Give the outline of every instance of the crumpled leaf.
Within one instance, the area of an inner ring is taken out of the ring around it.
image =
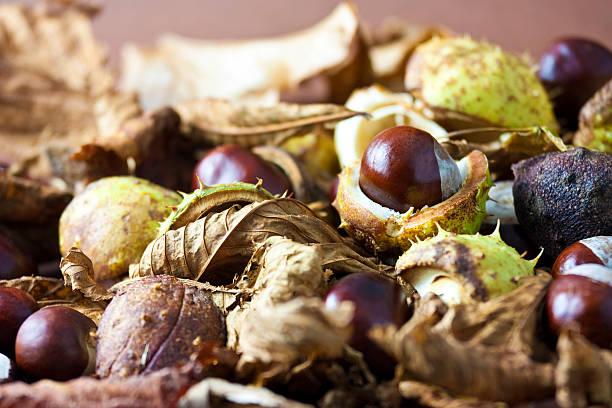
[[[97,324],[101,318],[106,304],[105,302],[98,302],[87,299],[78,292],[73,292],[70,287],[65,286],[61,279],[32,276],[30,277],[22,277],[17,279],[7,280],[0,280],[0,286],[4,286],[17,288],[27,292],[34,297],[40,307],[55,305],[61,305],[70,307],[84,314],[90,318]]]
[[[525,284],[513,291],[496,299],[472,307],[473,310],[460,310],[453,306],[440,318],[441,309],[431,305],[440,301],[434,295],[420,304],[411,320],[397,331],[392,326],[374,329],[371,334],[381,346],[393,354],[412,379],[439,386],[459,395],[473,396],[485,401],[503,401],[511,403],[544,399],[554,395],[554,368],[552,363],[534,360],[535,348],[534,341],[538,308],[551,278],[543,274],[525,279]],[[468,312],[475,316],[465,318]],[[520,310],[524,306],[528,306],[526,311]],[[452,326],[457,321],[457,327]]]
[[[216,378],[208,378],[193,386],[189,390],[178,402],[178,407],[183,408],[206,408],[214,406],[217,407],[243,407],[288,408],[305,408],[313,406],[288,399],[261,387],[249,386],[232,383],[222,379]]]
[[[247,104],[220,99],[209,98],[180,103],[175,106],[188,132],[195,141],[201,144],[238,144],[245,147],[249,147],[265,144],[278,144],[290,136],[300,133],[306,133],[321,124],[330,124],[359,114],[340,105],[328,104],[300,104],[278,103],[271,106]]]
[[[463,157],[474,150],[479,150],[486,154],[489,162],[491,172],[501,175],[511,174],[510,165],[526,158],[549,152],[560,151],[566,151],[568,146],[548,128],[537,126],[538,127],[514,129],[494,127],[482,127],[455,131],[448,133],[447,138],[442,144],[454,159],[458,159]]]
[[[115,296],[101,285],[96,282],[93,277],[93,265],[90,259],[77,247],[73,247],[69,251],[62,259],[60,263],[60,267],[64,280],[64,284],[68,287],[72,288],[72,290],[81,292],[85,298],[95,301],[108,300]]]
[[[207,214],[202,218],[176,230],[171,230],[149,243],[142,256],[139,264],[130,266],[130,277],[144,276],[155,274],[167,274],[182,278],[206,281],[215,284],[226,284],[232,282],[234,276],[242,271],[255,250],[256,245],[271,236],[281,235],[302,243],[342,243],[343,239],[333,227],[315,216],[307,206],[299,201],[287,197],[252,203],[241,208],[235,205],[221,212]]]
[[[577,408],[586,407],[592,404],[612,405],[612,351],[600,349],[587,340],[576,331],[570,330],[564,330],[558,339],[557,348],[559,359],[555,371],[555,379],[557,387],[556,400],[561,408]]]
[[[155,47],[148,49],[140,49],[133,45],[125,46],[122,53],[122,76],[119,87],[125,90],[136,90],[144,107],[148,109],[175,104],[182,101],[210,97],[219,97],[243,101],[247,100],[272,103],[277,102],[281,90],[295,87],[301,82],[318,74],[332,75],[350,64],[358,51],[359,31],[359,20],[354,6],[349,3],[342,3],[325,19],[308,29],[280,37],[242,41],[210,41],[190,39],[168,34],[161,37]]]

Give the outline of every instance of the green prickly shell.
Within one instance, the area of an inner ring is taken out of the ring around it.
[[[456,234],[440,229],[438,235],[432,238],[414,243],[398,260],[396,264],[395,273],[413,285],[421,295],[430,291],[439,295],[446,303],[453,304],[488,300],[514,290],[519,286],[522,277],[533,275],[539,256],[532,260],[523,259],[516,250],[505,243],[499,236],[499,226],[491,235],[482,235]]]
[[[452,38],[435,38],[419,46],[415,51],[406,71],[406,88],[413,91],[428,105],[467,114],[503,127],[516,127],[545,126],[554,130],[558,129],[552,106],[545,90],[530,66],[521,59],[489,43],[475,41],[467,37],[454,37]]]

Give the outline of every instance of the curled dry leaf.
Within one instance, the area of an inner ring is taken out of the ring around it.
[[[183,397],[178,401],[178,407],[183,408],[202,408],[214,405],[218,406],[239,407],[245,406],[254,408],[258,407],[273,408],[307,408],[312,406],[288,399],[263,388],[232,383],[222,379],[216,378],[208,378],[191,387]]]
[[[278,144],[287,138],[295,134],[306,133],[318,125],[330,124],[359,114],[340,105],[328,104],[300,104],[280,103],[270,106],[247,104],[212,98],[179,103],[175,107],[183,122],[186,131],[197,143],[207,145],[229,144],[230,143],[248,147],[265,144]]]
[[[7,280],[0,280],[0,286],[4,286],[17,288],[27,292],[37,301],[40,307],[59,305],[70,307],[84,314],[93,320],[97,325],[100,320],[107,303],[102,301],[98,302],[85,298],[78,292],[74,292],[68,287],[64,285],[63,281],[59,279],[34,276],[32,277],[22,277],[17,279]]]
[[[557,388],[556,397],[557,403],[563,408],[577,408],[586,407],[592,404],[612,405],[612,352],[608,350],[603,350],[592,344],[576,331],[568,330],[561,333],[557,345],[559,359],[555,371],[555,379]]]
[[[95,301],[108,300],[115,296],[94,280],[93,267],[92,261],[77,247],[73,247],[69,251],[62,259],[60,263],[60,267],[64,280],[64,285],[73,289],[71,290],[81,292],[85,298]]]
[[[227,284],[232,282],[235,275],[243,270],[255,249],[256,243],[265,241],[267,237],[281,235],[302,243],[342,243],[343,239],[332,226],[315,216],[307,206],[299,201],[286,197],[252,203],[241,208],[235,205],[221,212],[207,214],[202,218],[183,227],[167,232],[150,243],[145,250],[139,263],[130,267],[130,277],[163,274],[167,274],[182,278],[206,281],[215,284]]]
[[[454,159],[462,158],[474,150],[479,150],[486,154],[489,161],[491,172],[502,176],[511,174],[510,165],[526,158],[549,152],[560,151],[566,151],[567,147],[560,138],[547,128],[538,126],[531,128],[514,129],[494,127],[484,127],[455,131],[447,134],[448,140],[441,143]]]
[[[612,153],[612,78],[600,90],[596,92],[586,104],[582,108],[579,115],[579,130],[574,134],[573,143],[577,146],[581,146],[596,150]]]
[[[209,41],[188,39],[173,35],[166,35],[160,38],[156,46],[148,50],[140,49],[133,45],[128,45],[123,48],[121,88],[125,90],[136,90],[145,108],[149,109],[167,105],[173,105],[181,101],[210,97],[277,102],[280,90],[296,87],[301,82],[318,74],[334,75],[350,64],[358,50],[359,22],[355,7],[349,3],[342,3],[329,16],[311,28],[282,37],[241,41]]]
[[[482,400],[514,403],[548,398],[554,394],[554,369],[552,363],[536,361],[533,357],[535,345],[536,316],[546,287],[551,277],[541,274],[525,279],[524,285],[508,294],[469,310],[457,310],[454,306],[440,319],[440,309],[426,304],[436,300],[431,298],[420,305],[412,319],[397,331],[391,327],[374,329],[372,334],[379,344],[392,353],[403,366],[408,376],[419,381],[443,387],[456,394],[476,397]],[[519,309],[527,305],[527,311]],[[527,335],[519,331],[532,333]],[[472,312],[466,319],[467,312]]]

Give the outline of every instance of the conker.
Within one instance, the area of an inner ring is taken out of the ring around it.
[[[37,266],[33,258],[24,252],[17,244],[7,237],[1,234],[0,235],[0,279],[14,279],[22,276],[35,275],[37,272]]]
[[[17,368],[15,362],[7,356],[1,353],[0,354],[0,384],[11,382],[17,379]]]
[[[596,236],[580,240],[570,245],[562,251],[556,259],[551,271],[552,275],[556,277],[565,273],[576,266],[583,264],[599,264],[612,269],[612,236]]]
[[[576,324],[581,334],[593,343],[605,348],[612,348],[612,269],[596,264],[581,264],[555,279],[549,288],[547,296],[547,310],[548,320],[551,330],[558,334],[565,327],[571,324]]]
[[[368,331],[375,326],[392,324],[398,326],[402,325],[410,317],[411,311],[406,300],[406,296],[402,288],[395,282],[372,273],[354,273],[339,280],[337,284],[332,287],[325,298],[325,307],[334,310],[341,301],[350,301],[354,303],[355,309],[352,321],[353,332],[349,342],[351,346],[363,353],[365,360],[373,371],[381,375],[392,374],[395,364],[395,360],[376,345],[368,336]]]
[[[578,115],[581,108],[590,97],[612,77],[612,52],[603,45],[589,39],[570,37],[556,40],[544,53],[541,57],[539,75],[540,79],[548,90],[554,104],[556,114],[562,124],[573,129],[577,128]]]
[[[38,311],[25,320],[18,332],[15,344],[15,356],[18,367],[29,377],[35,379],[43,378],[62,381],[77,377],[92,369],[95,363],[95,345],[90,333],[96,329],[96,325],[90,318],[71,308],[63,306],[51,306]]]
[[[20,326],[31,314],[38,310],[38,305],[34,298],[26,292],[19,289],[8,287],[0,287],[0,352],[12,356],[14,352],[15,340]]]
[[[203,156],[194,168],[192,179],[192,190],[199,188],[198,177],[206,185],[231,183],[235,181],[256,184],[258,178],[262,180],[262,187],[274,194],[281,194],[287,191],[291,191],[291,185],[287,176],[275,165],[248,150],[236,145],[223,145],[213,149]]]
[[[461,186],[461,176],[457,166],[448,153],[430,134],[422,130],[408,126],[397,126],[382,131],[370,142],[362,158],[360,172],[359,185],[364,194],[377,203],[402,213],[407,211],[412,207],[416,209],[437,204],[457,192]]]

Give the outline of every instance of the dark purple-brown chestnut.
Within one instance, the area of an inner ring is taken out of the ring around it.
[[[91,334],[97,326],[90,318],[71,308],[63,306],[51,306],[40,310],[31,315],[21,326],[17,335],[15,346],[15,356],[18,367],[31,379],[49,379],[63,381],[78,377],[93,367],[95,346]]]
[[[612,236],[595,236],[578,241],[572,244],[563,250],[556,259],[553,265],[551,272],[554,277],[564,274],[568,271],[576,266],[583,264],[600,264],[612,269]]]
[[[546,305],[549,325],[552,331],[559,334],[564,327],[575,325],[583,336],[601,347],[612,349],[612,285],[612,270],[598,264],[582,264],[557,277],[549,287]]]
[[[158,275],[131,281],[120,287],[115,296],[106,309],[99,325],[98,334],[96,372],[100,377],[122,377],[149,372],[186,362],[192,353],[197,352],[204,343],[211,341],[221,344],[225,343],[226,336],[225,321],[223,314],[206,293],[197,287],[180,281],[172,276]]]
[[[352,321],[353,332],[349,342],[351,346],[363,353],[365,360],[373,371],[384,376],[392,375],[395,364],[395,360],[376,345],[368,336],[368,331],[375,326],[392,324],[400,327],[410,317],[411,311],[407,303],[404,291],[397,283],[381,276],[371,273],[354,273],[341,279],[331,289],[325,297],[325,304],[326,308],[333,310],[343,301],[353,302],[355,309]]]
[[[195,167],[192,178],[192,189],[196,190],[199,186],[198,177],[206,185],[223,184],[235,182],[242,182],[256,184],[259,179],[263,180],[262,187],[274,194],[281,194],[287,191],[291,192],[291,185],[287,176],[275,165],[248,150],[236,145],[222,145],[211,150],[202,157]]]
[[[0,287],[0,352],[12,356],[14,353],[15,340],[20,326],[31,314],[38,310],[38,305],[34,298],[26,292],[19,289],[8,287]]]
[[[368,145],[361,161],[359,185],[364,194],[377,203],[403,213],[412,207],[418,209],[440,203],[459,189],[461,182],[458,167],[448,154],[430,134],[422,130],[408,126],[398,126],[381,131]]]
[[[569,37],[556,40],[543,54],[540,61],[539,77],[549,92],[555,108],[555,113],[559,120],[564,126],[573,129],[577,127],[579,111],[589,98],[612,77],[612,52],[600,43],[584,38]]]
[[[0,233],[0,279],[14,279],[22,276],[35,275],[37,272],[37,267],[34,258],[25,253],[18,245],[9,238]]]

